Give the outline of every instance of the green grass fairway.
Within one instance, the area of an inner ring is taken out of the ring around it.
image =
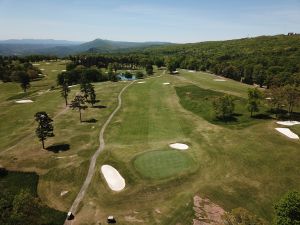
[[[241,128],[246,126],[260,122],[258,118],[262,116],[262,114],[254,115],[252,119],[250,116],[250,112],[247,109],[247,100],[243,98],[235,96],[235,107],[234,116],[227,121],[223,121],[216,119],[215,114],[213,107],[213,100],[217,97],[224,95],[224,93],[220,92],[213,91],[208,89],[203,89],[195,85],[184,86],[176,87],[176,92],[180,99],[181,105],[186,109],[202,117],[208,121],[212,123],[226,126],[231,127]],[[267,117],[266,109],[262,105],[261,112],[264,113],[263,116]]]
[[[223,92],[229,94],[235,95],[241,97],[247,98],[247,93],[249,88],[254,88],[253,86],[245,84],[229,79],[217,76],[216,75],[204,72],[199,72],[191,73],[185,70],[180,70],[180,79],[190,82],[202,88],[207,89],[214,90],[219,92]],[[215,81],[214,79],[224,79],[227,81],[221,82]]]
[[[154,151],[148,152],[138,156],[133,162],[135,167],[141,175],[147,178],[158,179],[168,178],[177,175],[184,173],[191,168],[194,163],[191,157],[184,152],[173,150],[166,150],[164,151]]]
[[[44,62],[40,62],[39,68],[44,68],[43,73],[48,75],[44,78],[37,81],[31,82],[31,87],[26,97],[35,101],[29,104],[16,104],[12,98],[14,96],[20,95],[22,91],[18,84],[14,83],[0,83],[0,118],[0,164],[10,170],[17,171],[35,171],[40,177],[37,191],[43,202],[49,206],[62,211],[67,211],[70,205],[77,194],[82,184],[87,172],[89,160],[91,156],[98,147],[98,140],[99,130],[109,115],[116,106],[118,92],[127,84],[122,82],[116,83],[111,82],[97,83],[94,84],[97,98],[101,101],[95,105],[101,105],[106,107],[100,108],[89,108],[82,113],[83,120],[88,120],[95,119],[95,123],[84,122],[80,124],[78,111],[67,109],[64,104],[64,100],[60,95],[60,91],[57,87],[52,91],[48,91],[51,87],[56,85],[56,76],[61,70],[65,69],[66,62],[60,61],[47,64]],[[42,150],[41,145],[35,135],[35,130],[37,125],[34,119],[34,114],[39,111],[46,111],[54,120],[54,132],[55,136],[46,140],[46,147],[52,146],[69,145],[69,150],[55,153],[51,151]],[[69,102],[79,90],[78,86],[70,88]],[[66,195],[61,197],[60,194],[64,191],[69,191]]]
[[[206,197],[226,210],[242,207],[271,222],[274,213],[273,206],[283,194],[290,190],[300,190],[299,172],[300,168],[300,140],[290,140],[273,129],[279,126],[274,119],[252,118],[246,108],[247,90],[252,87],[235,81],[216,82],[217,76],[201,72],[191,73],[181,69],[179,75],[168,75],[163,69],[159,70],[155,69],[155,76],[142,80],[146,83],[134,83],[122,94],[122,106],[104,132],[105,148],[98,157],[96,172],[76,215],[76,224],[105,224],[108,215],[115,215],[118,224],[180,225],[191,225],[193,220],[193,196]],[[94,84],[100,104],[107,108],[88,108],[83,114],[83,120],[96,119],[96,123],[79,122],[79,112],[71,110],[65,110],[64,101],[57,89],[44,93],[55,81],[56,73],[50,71],[63,67],[59,61],[49,64],[42,62],[40,66],[48,75],[45,79],[33,82],[30,96],[35,102],[30,104],[15,104],[13,98],[20,94],[21,90],[16,83],[0,83],[0,164],[10,170],[27,171],[35,171],[39,176],[37,194],[47,206],[60,211],[67,211],[79,191],[88,171],[89,161],[99,144],[99,131],[117,104],[118,93],[129,82],[106,82]],[[37,124],[33,121],[34,112],[46,110],[52,117],[56,116],[54,123],[55,136],[46,141],[46,147],[61,144],[69,144],[71,149],[57,153],[43,150],[34,133]],[[236,112],[240,114],[234,122],[225,124],[215,121],[211,106],[211,99],[226,92],[236,97]],[[114,192],[110,190],[100,171],[102,164],[109,164],[116,168],[126,181],[126,188],[120,192]],[[179,151],[168,148],[169,143],[187,143],[189,147],[188,151]],[[79,91],[79,86],[71,88],[70,99]],[[299,135],[299,126],[288,127]],[[61,196],[64,191],[69,193]],[[163,85],[166,81],[171,84]]]

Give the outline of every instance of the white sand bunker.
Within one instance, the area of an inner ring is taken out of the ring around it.
[[[181,150],[186,150],[190,147],[188,145],[180,143],[172,143],[174,144],[170,144],[169,146],[174,149]]]
[[[42,68],[39,70],[43,71],[46,70]]]
[[[50,65],[51,64],[47,62],[46,65]]]
[[[194,70],[189,70],[188,72],[193,73],[197,72]]]
[[[299,121],[278,121],[275,123],[286,126],[290,126],[299,125],[300,123]]]
[[[117,170],[113,167],[109,165],[104,165],[101,167],[101,171],[104,176],[107,183],[111,190],[116,191],[120,191],[124,189],[125,187],[125,181],[124,179]]]
[[[162,84],[164,85],[169,85],[170,83],[169,82],[165,82],[165,83]]]
[[[39,66],[41,64],[35,63],[31,65],[35,66]]]
[[[299,139],[299,136],[291,131],[289,128],[275,128],[277,131],[292,139]]]
[[[66,70],[61,70],[62,72],[66,72]]]
[[[141,81],[139,82],[136,83],[142,84],[147,82],[144,81]]]
[[[32,103],[34,101],[30,100],[17,100],[14,102],[19,103]]]
[[[214,79],[214,81],[221,82],[227,81],[223,79]]]

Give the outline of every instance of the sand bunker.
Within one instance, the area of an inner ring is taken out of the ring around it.
[[[124,189],[125,187],[125,181],[124,179],[117,170],[113,167],[109,165],[104,165],[101,167],[101,171],[104,176],[105,179],[107,183],[111,190],[116,191],[120,191]]]
[[[190,147],[188,145],[180,143],[172,143],[174,144],[170,144],[169,146],[174,149],[181,150],[186,150]]]
[[[277,121],[276,123],[281,125],[288,126],[299,125],[300,123],[299,121]]]
[[[46,70],[42,68],[39,70],[43,71]]]
[[[167,82],[165,83],[162,84],[164,85],[169,85],[171,83]]]
[[[39,66],[41,64],[34,63],[36,64],[31,64],[34,66]]]
[[[214,81],[221,82],[227,81],[223,79],[214,79]]]
[[[194,70],[189,70],[188,72],[193,73],[197,72]]]
[[[30,100],[17,100],[14,102],[19,103],[32,103],[34,101]]]
[[[50,65],[51,64],[47,62],[46,65]]]
[[[61,70],[62,72],[66,72],[66,70]]]
[[[275,128],[277,131],[292,139],[299,139],[299,136],[291,131],[289,128]]]
[[[147,82],[144,81],[141,81],[139,82],[136,83],[142,84]]]

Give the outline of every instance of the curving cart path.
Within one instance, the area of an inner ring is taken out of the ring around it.
[[[104,133],[106,128],[109,124],[114,116],[118,111],[121,107],[122,103],[122,99],[121,98],[122,94],[128,87],[134,83],[134,81],[133,81],[122,89],[118,96],[118,105],[117,107],[112,113],[106,121],[104,125],[102,127],[99,136],[99,142],[100,144],[98,148],[94,154],[91,159],[89,168],[88,173],[84,182],[80,190],[71,207],[69,211],[70,213],[71,211],[74,216],[78,208],[79,204],[82,200],[90,183],[95,172],[96,161],[99,155],[104,148],[105,146],[104,137]],[[64,224],[68,225],[72,224],[72,220],[66,220]]]

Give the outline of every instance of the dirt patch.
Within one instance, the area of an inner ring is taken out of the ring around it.
[[[155,208],[155,212],[158,214],[161,214],[161,212],[158,208],[156,210]]]
[[[225,213],[225,211],[223,208],[207,199],[208,198],[202,198],[198,196],[194,196],[194,206],[193,208],[195,212],[195,219],[193,219],[193,225],[223,225],[224,223],[223,219],[222,218]]]
[[[144,220],[138,219],[136,217],[132,216],[125,216],[125,220],[129,222],[135,222],[140,223],[144,223]]]
[[[60,194],[61,197],[67,194],[69,191],[62,191]]]

